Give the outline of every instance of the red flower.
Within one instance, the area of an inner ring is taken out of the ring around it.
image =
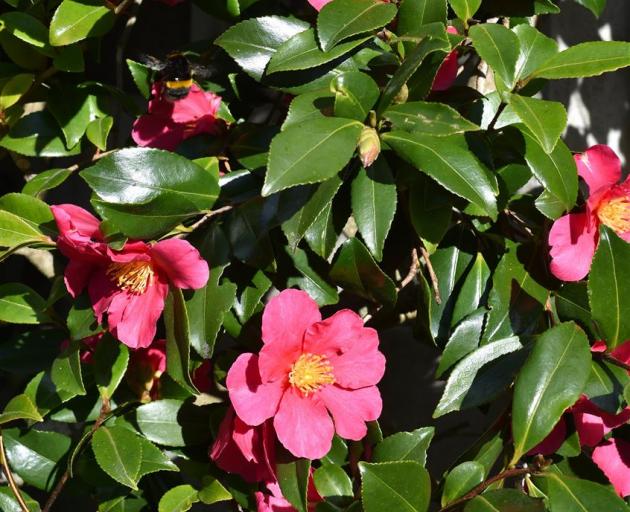
[[[85,364],[92,364],[94,357],[94,353],[104,334],[105,333],[100,333],[90,336],[81,340],[80,361]],[[65,351],[70,345],[70,341],[66,339],[67,340],[63,340],[60,346],[60,351]]]
[[[378,350],[378,335],[374,329],[364,327],[361,317],[349,310],[341,310],[323,322],[317,305],[305,292],[287,289],[269,301],[263,313],[262,326],[263,347],[259,356],[250,353],[242,354],[230,368],[226,381],[231,401],[240,419],[250,426],[258,426],[271,417],[279,440],[294,456],[313,459],[322,457],[329,451],[335,430],[343,438],[358,440],[365,436],[367,429],[365,422],[378,419],[383,405],[376,383],[384,376],[385,358]]]
[[[65,270],[65,283],[70,294],[75,298],[87,287],[96,318],[101,323],[106,312],[109,331],[121,341],[132,348],[149,347],[155,336],[157,322],[164,308],[164,301],[170,285],[180,288],[198,289],[206,284],[209,273],[207,262],[202,259],[198,251],[185,240],[169,239],[153,244],[137,241],[128,241],[120,251],[115,251],[108,247],[99,228],[99,220],[78,206],[66,205],[51,206],[60,234],[57,240],[58,248],[70,261]]]
[[[432,87],[432,91],[444,91],[449,89],[455,82],[458,74],[459,66],[458,60],[459,56],[457,50],[455,49],[448,54],[442,63],[436,74]],[[450,26],[447,28],[447,32],[453,34],[458,34],[457,28]]]
[[[132,351],[130,355],[129,367],[127,373],[127,381],[142,401],[147,401],[151,399],[157,399],[159,395],[159,382],[162,375],[166,370],[166,340],[160,339],[155,341],[147,348],[143,348]]]
[[[259,491],[255,493],[257,505],[257,512],[298,512],[283,496],[277,481],[274,481],[266,484],[266,488],[271,494],[264,493]],[[309,512],[314,512],[318,503],[325,500],[319,494],[315,487],[311,468],[311,474],[309,477],[307,492],[308,508]]]
[[[575,156],[579,176],[585,180],[589,188],[589,196],[585,212],[568,214],[555,221],[549,234],[549,244],[551,248],[551,271],[559,279],[566,281],[579,281],[588,274],[599,239],[599,228],[602,223],[611,228],[623,239],[630,242],[630,178],[619,184],[621,176],[621,162],[612,149],[604,145],[595,145],[582,154]]]
[[[148,113],[139,117],[133,124],[132,137],[138,145],[164,149],[172,151],[184,140],[202,133],[216,133],[217,127],[216,115],[222,99],[213,93],[204,91],[195,84],[193,84],[189,93],[185,98],[175,101],[170,101],[163,96],[160,83],[154,83],[152,90],[152,98],[149,102]]]

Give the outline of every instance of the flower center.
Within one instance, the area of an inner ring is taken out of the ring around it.
[[[134,294],[143,294],[152,280],[154,272],[150,261],[139,261],[135,261],[120,263],[116,262],[109,265],[106,272],[107,276],[121,289]]]
[[[292,366],[289,375],[289,381],[292,386],[296,387],[305,395],[316,391],[325,385],[334,384],[335,380],[333,372],[333,368],[326,356],[308,353],[303,353]]]
[[[610,200],[601,205],[597,211],[597,215],[601,222],[615,231],[620,234],[625,233],[630,231],[630,198],[626,196],[621,196]]]

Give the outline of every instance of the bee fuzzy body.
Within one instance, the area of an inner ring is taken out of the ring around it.
[[[160,78],[163,85],[163,93],[166,98],[174,101],[185,98],[189,93],[193,83],[192,76],[192,68],[187,58],[182,53],[172,53],[168,55],[164,66],[160,73]]]

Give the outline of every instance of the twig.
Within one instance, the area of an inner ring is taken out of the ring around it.
[[[403,288],[409,284],[413,280],[417,274],[419,266],[419,261],[418,256],[417,249],[413,248],[411,252],[411,256],[412,262],[408,273],[405,278],[401,281],[400,285],[399,290]]]
[[[441,512],[449,512],[459,507],[468,501],[476,497],[480,494],[495,482],[510,478],[521,476],[528,474],[534,474],[539,471],[539,467],[533,466],[534,467],[508,469],[486,480],[462,497],[452,502],[438,511]]]
[[[1,464],[11,490],[23,512],[29,512],[29,509],[24,500],[17,485],[16,484],[9,466],[7,461],[3,438],[1,428],[0,430],[0,462]]]
[[[222,214],[231,210],[234,208],[234,205],[227,205],[220,208],[211,211],[207,213],[193,224],[187,227],[182,227],[178,228],[182,233],[178,234],[173,238],[183,238],[189,233],[195,230],[207,222],[215,216]]]
[[[70,468],[68,467],[61,477],[57,484],[51,493],[42,511],[43,512],[50,512],[53,505],[62,491],[70,476]],[[99,415],[91,429],[90,434],[91,436],[99,428],[107,418],[111,411],[111,405],[109,399],[103,398],[100,414]],[[25,512],[29,512],[27,508]]]
[[[622,368],[629,372],[630,372],[630,365],[619,360],[610,354],[606,353],[605,352],[602,356],[603,359],[612,364]]]
[[[432,286],[436,303],[441,305],[441,298],[439,290],[439,284],[438,279],[432,266],[428,252],[424,246],[420,246],[420,250],[423,258],[428,271]]]
[[[111,151],[100,152],[96,152],[89,160],[85,160],[76,164],[67,167],[67,170],[71,172],[76,172],[82,167],[86,165],[94,162],[117,151],[118,150],[109,150]]]
[[[495,126],[499,119],[499,118],[507,106],[507,104],[505,103],[501,103],[497,110],[497,111],[494,117],[488,126],[487,131],[493,131]]]

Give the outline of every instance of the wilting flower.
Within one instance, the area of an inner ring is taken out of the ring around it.
[[[630,242],[630,177],[621,183],[621,162],[612,149],[604,145],[596,145],[581,154],[575,156],[579,176],[585,180],[590,190],[585,212],[568,214],[555,221],[549,234],[549,244],[551,248],[551,271],[558,278],[565,281],[578,281],[585,277],[589,272],[599,239],[599,226],[603,224],[614,230],[624,240]]]
[[[148,348],[155,336],[157,322],[164,308],[164,301],[170,286],[197,289],[206,285],[209,273],[208,264],[191,244],[184,240],[170,238],[151,245],[141,241],[128,241],[119,252],[108,247],[99,228],[99,221],[88,212],[77,206],[67,204],[51,206],[60,234],[57,240],[57,247],[70,261],[65,270],[65,283],[70,294],[75,298],[87,287],[95,315],[101,323],[106,312],[108,328],[113,335],[131,348]]]
[[[129,367],[126,376],[129,385],[142,401],[146,401],[158,398],[160,378],[166,369],[166,342],[162,339],[154,341],[149,347],[135,350],[131,352],[130,356]]]
[[[216,117],[221,101],[220,97],[211,92],[202,91],[196,84],[192,85],[189,94],[184,98],[174,101],[167,100],[161,92],[161,84],[157,81],[152,88],[152,97],[149,102],[148,113],[139,117],[133,124],[132,136],[137,145],[164,149],[173,151],[184,140],[202,133],[216,133],[218,124]]]
[[[239,418],[250,426],[258,426],[271,417],[279,440],[294,456],[313,459],[322,457],[329,451],[335,430],[343,438],[358,440],[365,436],[367,429],[365,422],[377,419],[381,412],[382,403],[377,384],[384,374],[385,358],[378,350],[378,335],[374,329],[364,327],[362,319],[351,310],[341,310],[323,321],[316,303],[304,291],[286,290],[269,301],[264,310],[262,321],[262,337],[264,345],[259,355],[248,353],[240,355],[229,370],[226,381],[231,401]]]
[[[458,57],[459,59],[458,51],[455,49],[448,54],[442,63],[436,74],[432,87],[432,91],[444,91],[449,89],[455,83],[458,73],[459,68]],[[458,34],[456,27],[449,26],[447,28],[447,32],[453,34]]]

